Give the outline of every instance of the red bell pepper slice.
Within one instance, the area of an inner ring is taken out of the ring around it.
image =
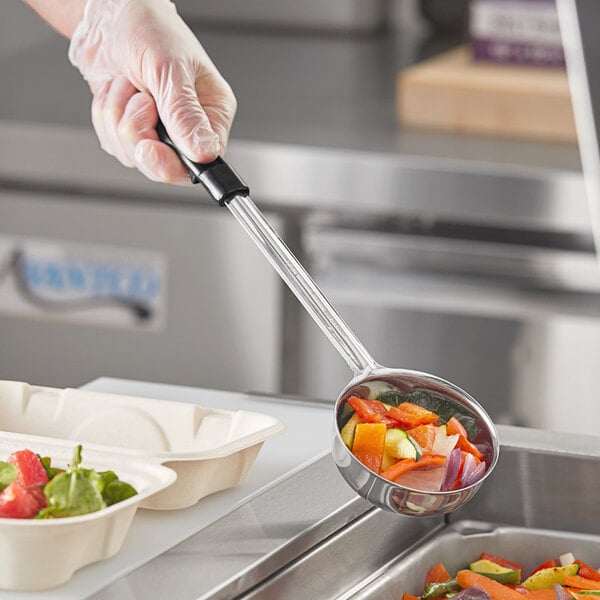
[[[560,561],[559,563],[558,559],[554,558],[547,561],[537,566],[530,574],[530,576],[539,571],[543,569],[550,568],[552,568],[560,566]]]
[[[461,422],[455,417],[451,417],[446,426],[448,435],[454,435],[458,434],[459,438],[456,447],[472,454],[480,460],[483,460],[483,455],[477,447],[469,441],[467,432]]]
[[[463,435],[461,434],[458,439],[456,447],[462,450],[471,454],[481,461],[484,457],[480,450],[473,444]]]
[[[447,435],[453,435],[458,434],[463,436],[468,439],[468,435],[464,427],[460,421],[455,417],[451,417],[448,421],[446,427]]]
[[[586,579],[589,579],[595,581],[600,581],[600,573],[582,561],[580,560],[573,561],[580,566],[578,573],[578,575]]]
[[[392,407],[388,410],[388,414],[393,418],[404,428],[413,428],[418,426],[436,423],[440,419],[437,414],[411,402],[403,402],[396,407]]]
[[[353,408],[360,418],[362,420],[368,423],[383,423],[390,427],[394,427],[398,425],[396,419],[391,416],[383,403],[377,400],[371,400],[360,398],[356,396],[350,396],[346,401]]]
[[[425,581],[425,588],[432,583],[439,583],[447,581],[452,578],[451,577],[443,563],[439,562],[430,569],[426,576]]]

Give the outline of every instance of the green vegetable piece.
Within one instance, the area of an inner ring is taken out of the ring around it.
[[[341,431],[341,436],[344,443],[347,447],[351,449],[353,444],[356,427],[357,424],[361,422],[360,418],[355,412],[352,416],[344,426]]]
[[[48,506],[38,514],[38,518],[52,518],[76,516],[95,512],[107,506],[100,489],[100,479],[97,473],[91,470],[86,470],[80,467],[82,445],[78,445],[74,452],[72,462],[64,473],[57,475],[45,486],[44,491],[47,500]]]
[[[486,559],[481,559],[470,564],[469,566],[470,570],[484,576],[503,584],[514,585],[518,584],[520,580],[521,574],[519,570],[514,570],[504,567]]]
[[[410,458],[417,460],[421,458],[421,454],[416,443],[414,441],[406,432],[401,429],[395,428],[390,428],[386,431],[385,442],[385,451],[393,457],[397,459]]]
[[[18,470],[16,466],[10,463],[0,461],[0,491],[4,490],[7,487],[15,480],[18,474]]]
[[[114,480],[105,485],[102,495],[104,500],[108,506],[112,505],[127,499],[136,495],[137,493],[136,489],[128,483],[118,480]]]
[[[456,580],[457,579],[451,579],[444,582],[434,583],[427,585],[421,597],[422,600],[427,600],[427,599],[443,597],[449,594],[460,591],[462,589]]]
[[[558,584],[563,585],[565,576],[572,576],[577,575],[580,567],[578,563],[574,563],[563,566],[557,567],[551,567],[543,569],[533,574],[522,583],[522,586],[531,591],[534,591],[542,589],[548,589],[552,588],[554,584]]]

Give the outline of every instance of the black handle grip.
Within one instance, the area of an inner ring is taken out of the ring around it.
[[[237,173],[220,157],[209,163],[196,163],[181,152],[171,139],[163,123],[159,120],[156,129],[159,139],[173,149],[189,172],[190,178],[194,184],[201,183],[210,195],[220,206],[225,206],[234,196],[249,196],[249,188]]]

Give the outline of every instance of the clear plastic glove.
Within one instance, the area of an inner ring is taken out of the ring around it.
[[[237,105],[233,92],[216,68],[197,39],[177,13],[173,4],[167,0],[87,0],[83,17],[75,30],[70,43],[69,58],[88,82],[93,93],[92,120],[102,148],[127,166],[136,167],[152,180],[173,183],[189,182],[187,173],[173,151],[158,140],[155,129],[159,115],[176,145],[195,162],[209,162],[224,153]]]

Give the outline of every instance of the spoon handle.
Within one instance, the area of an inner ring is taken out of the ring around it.
[[[269,261],[310,315],[345,360],[355,375],[375,369],[378,365],[367,350],[330,303],[311,277],[251,199],[249,195],[249,188],[231,167],[220,156],[214,161],[205,165],[195,163],[181,153],[173,143],[160,121],[157,127],[159,139],[170,146],[176,153],[189,171],[192,182],[202,184],[214,200],[221,206],[226,206]]]

